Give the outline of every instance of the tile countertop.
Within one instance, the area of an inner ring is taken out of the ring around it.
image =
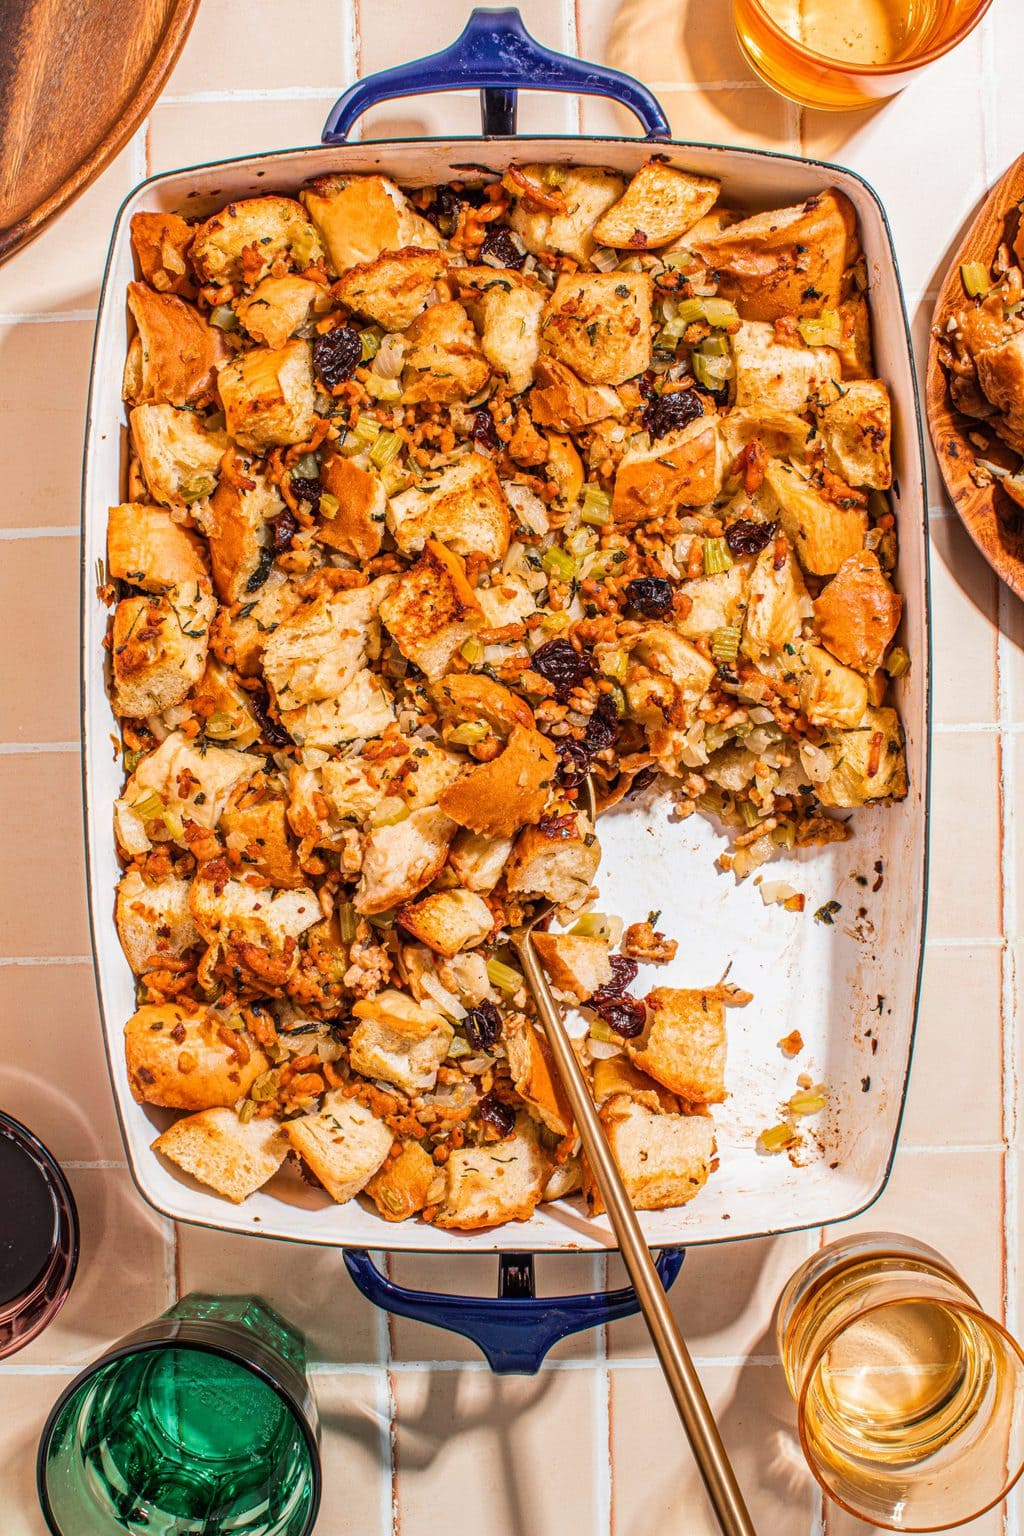
[[[499,1536],[554,1536],[567,1528],[600,1536],[712,1536],[714,1526],[642,1326],[635,1321],[561,1345],[538,1379],[495,1378],[461,1339],[376,1313],[350,1286],[337,1253],[173,1228],[138,1199],[125,1167],[101,1050],[90,965],[79,811],[77,628],[79,473],[91,330],[111,221],[124,194],[144,175],[195,161],[313,141],[339,88],[354,77],[433,49],[462,28],[469,0],[247,0],[203,0],[191,40],[149,122],[92,188],[34,244],[0,270],[0,446],[7,487],[0,510],[0,641],[7,703],[0,724],[1,954],[6,1022],[0,1101],[38,1131],[68,1167],[83,1218],[83,1267],[58,1324],[0,1370],[0,1498],[4,1536],[43,1536],[33,1485],[34,1448],[45,1413],[70,1372],[187,1289],[259,1289],[309,1334],[324,1429],[327,1492],[317,1536],[441,1536],[457,1497],[461,1520]],[[994,1312],[1021,1331],[1019,1013],[1024,831],[1015,825],[1014,784],[1024,784],[1024,610],[983,565],[943,498],[931,463],[936,725],[931,920],[921,1024],[902,1142],[888,1190],[861,1224],[917,1233],[950,1256]],[[1017,76],[1024,45],[1024,8],[999,0],[972,40],[881,111],[833,117],[797,110],[762,88],[742,64],[722,0],[520,0],[526,23],[545,43],[626,68],[655,87],[679,136],[805,152],[851,164],[879,189],[892,221],[922,361],[937,276],[983,191],[1024,146],[1024,103]],[[776,1536],[850,1536],[867,1528],[822,1506],[794,1448],[792,1416],[768,1324],[783,1279],[821,1238],[817,1233],[693,1252],[673,1296],[761,1532]],[[472,95],[393,104],[374,113],[375,135],[477,131]],[[523,127],[623,132],[614,108],[602,102],[526,97]],[[441,1288],[492,1290],[493,1260],[395,1259],[394,1278]],[[603,1260],[541,1260],[539,1286],[549,1294],[603,1283]],[[1024,1499],[965,1528],[979,1536],[1018,1536]]]

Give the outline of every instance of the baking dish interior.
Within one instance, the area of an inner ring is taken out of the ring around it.
[[[672,820],[667,796],[649,793],[601,819],[600,907],[633,922],[660,908],[660,927],[681,943],[670,967],[647,968],[647,985],[707,986],[724,974],[756,995],[749,1008],[729,1012],[729,1100],[715,1111],[720,1167],[691,1206],[642,1215],[651,1246],[743,1238],[840,1220],[865,1208],[885,1185],[902,1113],[917,1005],[926,890],[929,685],[926,510],[922,448],[907,324],[889,232],[876,195],[852,172],[795,157],[687,144],[657,145],[672,164],[721,179],[725,202],[751,210],[796,202],[831,184],[845,192],[857,209],[869,273],[876,366],[894,398],[895,505],[901,541],[896,584],[905,598],[904,637],[914,665],[895,691],[906,730],[910,793],[902,804],[858,810],[851,841],[789,854],[764,870],[765,878],[786,880],[807,897],[802,916],[765,904],[752,880],[738,886],[713,865],[726,840],[700,819]],[[105,689],[103,640],[109,614],[96,595],[96,564],[104,558],[107,508],[122,497],[125,453],[121,377],[129,333],[124,293],[133,273],[128,222],[139,210],[174,210],[196,217],[244,195],[297,190],[307,178],[333,170],[382,171],[407,187],[501,171],[513,160],[563,160],[635,172],[652,148],[637,139],[519,138],[512,140],[407,141],[288,151],[176,172],[141,184],[123,205],[113,236],[97,329],[88,421],[83,496],[82,638],[84,771],[90,905],[98,987],[112,1082],[132,1175],[145,1198],[170,1218],[236,1231],[331,1245],[433,1251],[594,1249],[613,1245],[605,1222],[590,1220],[577,1199],[541,1207],[529,1222],[466,1235],[415,1222],[389,1224],[357,1200],[336,1207],[287,1170],[242,1206],[230,1205],[160,1160],[149,1145],[171,1116],[133,1102],[124,1067],[121,1030],[134,1008],[133,977],[119,946],[112,916],[117,867],[110,808],[121,787],[121,769],[110,748],[116,725]],[[828,1110],[808,1123],[803,1147],[791,1157],[758,1155],[756,1134],[776,1122],[802,1070],[828,1085]],[[806,1044],[796,1063],[785,1058],[775,1043],[796,1028]],[[831,900],[841,905],[831,926],[812,915]]]

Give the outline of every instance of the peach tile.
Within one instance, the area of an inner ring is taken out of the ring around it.
[[[434,95],[399,99],[369,110],[361,121],[361,137],[365,140],[375,139],[388,140],[408,138],[437,137],[444,139],[479,136],[481,129],[479,92],[445,92]],[[521,133],[559,135],[578,132],[576,97],[558,93],[520,92],[518,107],[518,128]]]
[[[657,91],[666,84],[745,82],[754,78],[737,43],[730,0],[644,0],[577,0],[579,47],[582,56],[607,63],[653,85]]]
[[[0,1417],[0,1507],[4,1508],[4,1536],[47,1536],[47,1528],[40,1511],[36,1492],[35,1461],[39,1438],[50,1410],[72,1373],[48,1375],[16,1375],[4,1371],[0,1376],[0,1399],[4,1405]]]
[[[178,1229],[178,1274],[180,1292],[252,1290],[264,1296],[306,1335],[310,1359],[330,1363],[380,1363],[383,1359],[384,1324],[382,1315],[356,1291],[347,1274],[340,1250],[223,1233],[182,1224]]]
[[[461,1372],[396,1372],[392,1377],[395,1399],[396,1528],[411,1533],[441,1532],[456,1524],[471,1525],[498,1536],[563,1536],[569,1530],[585,1533],[599,1530],[596,1489],[595,1434],[600,1388],[595,1374],[579,1371],[550,1371],[533,1378],[496,1377],[485,1371]]]
[[[147,162],[150,175],[193,165],[264,152],[319,144],[322,127],[330,106],[330,101],[231,100],[227,101],[159,105],[150,117],[147,138]]]
[[[0,956],[85,955],[90,951],[84,871],[80,763],[77,753],[18,755],[0,757],[0,803],[5,809],[0,821],[0,867],[12,881],[9,899],[0,906]]]
[[[1001,950],[996,943],[975,947],[928,945],[921,1004],[907,1104],[901,1134],[901,1146],[996,1145],[1002,1137],[1002,1036],[1000,1012]]]
[[[173,1265],[167,1225],[139,1196],[126,1169],[72,1169],[67,1171],[78,1209],[81,1235],[80,1265],[70,1296],[53,1324],[17,1356],[18,1365],[67,1364],[84,1365],[96,1357],[106,1346],[165,1311],[172,1301]]]
[[[80,515],[82,451],[93,328],[92,321],[37,324],[27,322],[0,326],[0,455],[5,467],[5,494],[0,512],[0,527],[78,526]],[[0,271],[0,306],[6,305],[3,293],[5,268]]]
[[[772,1239],[729,1243],[689,1249],[671,1294],[673,1310],[693,1354],[701,1358],[776,1354],[771,1322],[776,1300],[790,1274],[802,1263],[814,1245],[813,1235],[798,1233]],[[635,1317],[609,1326],[607,1353],[610,1361],[633,1357],[653,1359],[653,1349],[642,1317]],[[609,1262],[609,1286],[628,1283],[621,1261],[616,1258]]]
[[[767,148],[793,152],[798,152],[798,113],[793,106],[768,89],[752,85],[716,87],[708,91],[659,88],[656,94],[668,118],[674,139],[717,145]],[[600,98],[582,99],[582,129],[585,134],[632,135],[639,131],[631,113]]]
[[[337,87],[339,94],[345,83],[346,44],[345,33],[347,7],[341,4],[324,5],[317,0],[289,0],[287,7],[263,1],[242,8],[233,0],[203,0],[189,37],[164,92],[173,96],[212,90],[271,89],[281,93],[289,87],[308,89]],[[230,59],[230,73],[225,72],[224,61]]]
[[[387,1403],[386,1387],[382,1379],[353,1373],[337,1376],[317,1373],[312,1379],[323,1434],[322,1455],[324,1490],[316,1531],[324,1536],[391,1536],[391,1489],[385,1459],[388,1447],[389,1423],[385,1416]]]
[[[998,580],[978,551],[955,513],[930,519],[934,721],[940,725],[989,724],[997,717],[996,624],[998,596]]]
[[[927,362],[934,302],[930,296],[916,297],[908,292],[904,295],[910,317],[914,356],[922,404],[924,399]],[[922,409],[921,425],[924,448],[924,464],[929,508],[933,511],[945,509],[952,510],[935,453],[927,420]],[[904,430],[914,431],[914,423],[904,423]]]
[[[497,1258],[466,1254],[453,1257],[394,1254],[389,1259],[389,1276],[394,1282],[409,1287],[458,1295],[494,1297],[497,1291]],[[389,1321],[393,1358],[400,1361],[482,1361],[481,1352],[468,1338],[394,1315]],[[536,1257],[536,1289],[539,1296],[549,1297],[605,1289],[601,1262],[596,1257],[573,1255]],[[564,1339],[554,1347],[547,1358],[554,1360],[593,1358],[597,1342],[593,1330]]]
[[[125,1158],[109,1082],[91,965],[74,965],[21,965],[0,967],[0,985],[7,1028],[0,1065],[0,1100],[6,1109],[29,1126],[59,1158],[89,1161]]]
[[[97,303],[112,228],[120,203],[138,180],[133,147],[129,145],[81,196],[30,244],[7,261],[0,272],[0,314],[93,309]]]
[[[1012,753],[1013,779],[1007,790],[1013,798],[1015,815],[1014,820],[1014,840],[1012,849],[1015,872],[1016,898],[1014,919],[1014,937],[1018,939],[1024,936],[1024,824],[1024,816],[1020,812],[1020,799],[1021,787],[1024,783],[1024,734],[1015,734],[1008,749]]]
[[[8,677],[0,740],[14,743],[76,740],[79,735],[78,625],[73,622],[79,602],[80,546],[78,538],[26,538],[5,543],[0,572],[0,652],[4,657]]]
[[[931,868],[929,892],[929,937],[935,941],[953,938],[993,938],[1001,933],[999,748],[995,734],[969,733],[948,735],[938,733],[933,740],[932,814],[931,819]]]
[[[410,4],[405,0],[356,0],[359,34],[359,73],[363,76],[436,51],[454,41],[468,18],[466,7]],[[563,7],[548,0],[521,0],[518,8],[526,27],[542,44],[563,51],[567,51],[569,40],[563,18]]]
[[[989,49],[995,76],[992,105],[994,132],[992,175],[993,181],[1020,154],[1024,135],[1024,104],[1011,86],[1014,62],[1021,57],[1021,49],[1024,45],[1024,13],[1016,6],[1003,6],[983,23],[984,45]]]
[[[610,1369],[612,1491],[611,1536],[714,1536],[719,1529],[659,1368]],[[782,1536],[799,1536],[809,1531],[816,1500],[815,1486],[798,1449],[794,1411],[780,1365],[746,1364],[702,1367],[700,1375],[757,1530]]]

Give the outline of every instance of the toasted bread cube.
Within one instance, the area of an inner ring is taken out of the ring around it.
[[[857,260],[856,215],[851,202],[841,193],[831,188],[801,205],[757,214],[695,243],[692,249],[715,272],[721,296],[732,300],[747,319],[772,322],[785,315],[818,316],[825,308],[836,308],[843,295],[844,273]]]
[[[577,1002],[584,1002],[611,979],[612,971],[608,943],[598,936],[534,932],[533,942],[554,986],[573,995]]]
[[[557,486],[559,505],[571,506],[582,493],[585,477],[582,461],[571,438],[561,433],[549,431],[544,434],[548,445],[547,473]]]
[[[597,422],[623,416],[624,409],[615,390],[607,386],[586,385],[572,370],[556,359],[541,353],[536,366],[536,381],[530,396],[530,408],[533,421],[539,426],[556,428],[560,431],[578,431]]]
[[[411,899],[435,879],[445,864],[449,846],[455,834],[457,824],[438,807],[428,807],[411,812],[409,817],[393,825],[376,828],[369,834],[364,848],[361,879],[353,902],[358,912],[370,915],[387,910]]]
[[[334,1201],[343,1205],[362,1190],[388,1157],[394,1138],[388,1126],[357,1101],[336,1090],[325,1095],[319,1111],[286,1122],[282,1128],[291,1147],[309,1167]]]
[[[292,709],[312,701],[337,697],[368,660],[379,653],[378,609],[393,580],[384,576],[366,586],[325,594],[306,604],[278,626],[266,644],[263,661],[264,674],[282,708]]]
[[[808,421],[793,411],[751,405],[729,411],[718,419],[727,466],[731,466],[739,454],[753,439],[757,439],[768,455],[781,458],[806,458],[810,429]]]
[[[317,282],[293,275],[264,278],[248,296],[241,299],[236,306],[236,314],[242,326],[255,341],[272,348],[281,348],[309,321],[324,291]]]
[[[542,1202],[547,1203],[567,1197],[582,1190],[582,1159],[578,1156],[571,1156],[561,1163],[556,1163],[552,1170],[542,1195]]]
[[[484,355],[496,371],[504,375],[512,393],[519,394],[533,383],[540,345],[540,321],[547,297],[546,291],[536,282],[509,269],[497,270],[488,266],[460,269],[457,274],[465,297],[477,299],[474,315],[482,329],[481,344]]]
[[[488,837],[463,829],[458,832],[449,852],[449,863],[458,880],[469,890],[484,894],[490,893],[500,880],[513,845],[513,836]]]
[[[681,507],[700,507],[712,502],[721,490],[724,470],[716,419],[696,419],[683,428],[664,435],[645,449],[628,449],[620,461],[615,479],[612,506],[613,519],[619,527],[630,528],[649,521],[674,514]]]
[[[708,991],[663,987],[654,989],[645,999],[648,1015],[644,1034],[638,1042],[627,1041],[627,1054],[637,1066],[689,1103],[703,1104],[719,1103],[726,1097],[724,1080],[726,1057],[725,1006],[721,998]]]
[[[675,616],[674,627],[683,637],[695,641],[714,632],[718,627],[741,627],[746,605],[746,591],[750,573],[744,563],[737,562],[727,571],[687,581],[682,589],[691,604],[688,614]]]
[[[570,1104],[557,1072],[546,1036],[522,1014],[515,1025],[510,1022],[503,1035],[509,1066],[517,1093],[523,1098],[534,1117],[560,1138],[569,1136],[574,1125]]]
[[[615,1095],[603,1105],[600,1114],[610,1146],[635,1210],[655,1210],[677,1207],[693,1199],[708,1180],[714,1149],[714,1121],[708,1116],[655,1113],[624,1095]],[[589,1167],[584,1163],[583,1188],[592,1215],[600,1215],[605,1208]]]
[[[376,672],[364,667],[356,671],[335,698],[312,701],[293,710],[281,709],[281,723],[296,744],[309,748],[328,749],[355,740],[376,738],[396,719],[392,699]]]
[[[401,1143],[401,1149],[396,1157],[389,1157],[365,1185],[363,1192],[373,1200],[380,1215],[389,1221],[402,1221],[418,1213],[434,1198],[439,1198],[444,1184],[444,1176],[424,1147],[419,1142],[408,1140]]]
[[[747,604],[741,646],[743,654],[756,661],[773,653],[778,653],[798,639],[804,620],[810,618],[813,608],[797,561],[791,548],[786,545],[784,562],[777,563],[777,539],[764,549],[758,557],[747,588]]]
[[[431,291],[446,271],[446,259],[439,251],[411,247],[393,253],[383,254],[370,262],[350,267],[344,273],[333,291],[349,309],[376,322],[389,332],[405,331],[422,312]]]
[[[399,769],[392,792],[402,795],[411,810],[435,806],[444,790],[458,778],[465,768],[466,758],[460,753],[449,750],[434,743],[412,739],[408,756],[404,759],[392,759],[393,764]]]
[[[506,626],[523,624],[537,609],[536,597],[522,576],[514,573],[505,574],[497,567],[492,573],[489,586],[482,581],[476,588],[476,595],[484,616],[484,627],[490,629],[500,629]]]
[[[114,706],[120,715],[136,719],[158,714],[182,702],[204,673],[209,645],[209,628],[218,607],[205,579],[173,588],[164,596],[132,596],[119,602],[114,612],[111,651]]]
[[[467,889],[456,888],[433,893],[413,904],[401,907],[396,914],[396,921],[411,934],[438,954],[451,957],[462,950],[474,948],[486,939],[494,927],[495,921],[490,909],[480,896]]]
[[[216,826],[232,793],[251,778],[264,764],[261,757],[227,748],[209,746],[202,751],[180,731],[173,731],[160,745],[140,761],[125,787],[122,797],[115,802],[115,823],[119,844],[130,855],[149,851],[152,845],[145,826],[155,819],[151,816],[144,819],[134,807],[147,804],[154,793],[177,819],[187,818],[208,829]]]
[[[130,1089],[136,1101],[174,1109],[195,1110],[231,1105],[246,1095],[255,1079],[270,1067],[267,1057],[247,1032],[228,1029],[223,1018],[203,1007],[191,1013],[176,1004],[142,1005],[125,1025],[125,1056]]]
[[[975,354],[978,383],[985,397],[998,411],[1011,415],[1019,413],[1024,392],[1024,333],[1016,332],[1000,343],[980,348]]]
[[[799,677],[800,707],[812,724],[837,728],[851,728],[860,724],[868,704],[868,685],[859,673],[839,663],[826,649],[809,643],[800,649],[799,658],[805,669]]]
[[[677,1113],[681,1109],[678,1097],[636,1066],[623,1053],[612,1057],[596,1059],[592,1069],[592,1085],[595,1102],[600,1105],[615,1094],[623,1094],[654,1112]]]
[[[836,766],[826,783],[816,785],[817,796],[823,805],[846,809],[882,799],[902,799],[907,795],[908,785],[903,731],[897,712],[890,708],[875,708],[869,705],[859,725],[855,729],[828,733],[828,743]]]
[[[815,628],[823,644],[844,664],[864,672],[873,671],[879,667],[900,623],[903,599],[894,592],[873,552],[865,550],[847,558],[814,603]]]
[[[819,414],[819,426],[829,469],[853,486],[887,490],[892,480],[891,445],[891,403],[886,384],[876,380],[845,382],[842,395],[822,408]]]
[[[375,261],[385,251],[397,252],[412,247],[436,250],[441,244],[438,231],[429,221],[418,214],[398,187],[389,179],[379,175],[359,176],[329,175],[315,179],[301,195],[326,247],[330,264],[336,273],[343,274],[351,267]]]
[[[406,554],[421,550],[429,537],[437,539],[463,557],[475,552],[485,554],[490,562],[502,561],[508,550],[510,535],[509,509],[492,461],[473,451],[443,469],[440,474],[422,479],[417,485],[391,498],[386,519],[400,550]]]
[[[316,535],[320,542],[362,561],[369,561],[379,552],[384,534],[388,505],[387,497],[380,477],[372,469],[334,452],[324,455],[321,477],[324,490],[337,499],[339,506],[333,516],[329,516],[321,503],[321,516]]]
[[[766,482],[778,500],[782,526],[805,570],[818,576],[835,574],[845,560],[863,551],[868,528],[867,513],[858,505],[842,505],[828,499],[792,467],[772,459],[766,469]]]
[[[415,663],[429,679],[436,679],[444,673],[452,657],[483,620],[480,605],[466,577],[464,562],[459,556],[432,538],[427,538],[423,553],[415,565],[401,575],[390,593],[380,605],[380,616],[404,656]]]
[[[235,668],[241,677],[253,677],[258,673],[266,643],[278,626],[301,605],[301,597],[295,586],[281,570],[272,568],[266,580],[241,611],[231,614],[222,611],[218,618],[218,626],[223,626],[230,639]]]
[[[141,975],[157,957],[177,957],[200,941],[188,905],[189,881],[170,874],[155,883],[147,883],[137,869],[130,869],[121,879],[117,887],[115,918],[118,934],[126,958],[135,975]]]
[[[244,1124],[232,1109],[221,1107],[208,1109],[180,1119],[152,1143],[152,1148],[189,1174],[235,1203],[241,1203],[273,1177],[287,1156],[289,1147],[279,1122],[272,1118],[252,1119]]]
[[[464,307],[455,300],[433,305],[422,313],[407,330],[406,337],[409,344],[402,379],[404,405],[428,402],[452,403],[469,399],[482,389],[490,375],[490,366],[480,347],[476,332]]]
[[[444,791],[439,800],[441,808],[462,826],[487,837],[508,837],[525,825],[541,820],[557,772],[557,753],[551,742],[538,731],[517,725],[511,731],[504,751],[492,761],[477,766]]]
[[[432,1091],[436,1083],[438,1069],[447,1056],[454,1034],[452,1026],[432,1005],[420,1005],[404,993],[388,989],[371,998],[358,1001],[353,1005],[353,1013],[359,1020],[349,1039],[349,1060],[354,1070],[371,1079],[390,1082],[409,1095]]]
[[[244,483],[240,486],[236,476],[223,476],[207,506],[196,510],[195,517],[208,540],[214,586],[221,601],[227,604],[242,602],[250,595],[250,585],[260,568],[264,553],[273,538],[268,522],[285,510],[285,505],[274,485],[250,467],[243,473]]]
[[[804,413],[821,400],[831,400],[835,395],[834,381],[840,379],[840,363],[837,353],[829,347],[806,348],[779,342],[773,325],[745,320],[732,339],[735,374],[735,405],[739,408]]]
[[[304,885],[304,879],[295,851],[288,838],[285,801],[273,799],[254,805],[226,810],[221,820],[221,826],[228,839],[244,837],[247,841],[240,851],[244,868],[253,868],[277,889],[298,889]],[[230,840],[228,847],[235,846]]]
[[[580,263],[588,262],[597,245],[592,232],[595,221],[621,196],[624,186],[623,178],[610,170],[594,167],[559,167],[559,181],[553,198],[544,183],[545,167],[541,165],[526,165],[509,174],[506,184],[516,196],[507,219],[529,251],[536,255],[546,251],[562,252]],[[556,206],[544,206],[528,194],[531,188],[539,189],[544,203]]]
[[[662,247],[679,238],[710,210],[718,197],[721,185],[718,181],[675,169],[657,160],[650,160],[631,179],[623,197],[598,220],[593,232],[598,243],[616,248],[644,250]]]
[[[138,212],[130,219],[131,242],[142,277],[158,291],[180,293],[193,291],[187,257],[194,235],[194,228],[176,213]]]
[[[691,722],[715,675],[715,665],[691,643],[666,624],[650,623],[627,638],[629,656],[624,687],[631,714],[640,722],[656,728],[668,723],[684,728]],[[604,665],[608,655],[607,648],[597,647],[598,665]]]
[[[158,293],[143,283],[129,283],[126,301],[137,328],[137,352],[133,340],[132,381],[124,396],[134,404],[168,403],[178,407],[203,403],[214,397],[217,365],[231,356],[222,333],[208,324],[194,307],[181,298],[169,293]]]
[[[266,276],[277,261],[284,260],[300,271],[320,258],[322,251],[317,234],[301,205],[293,199],[276,194],[233,202],[207,220],[196,230],[191,250],[192,263],[204,282],[218,286],[240,282],[250,289]]]
[[[459,1149],[453,1152],[444,1166],[446,1184],[442,1205],[435,1218],[435,1226],[457,1230],[478,1230],[515,1220],[528,1220],[541,1199],[552,1169],[552,1162],[540,1145],[538,1129],[527,1114],[517,1116],[515,1132],[497,1144]]]
[[[308,439],[316,420],[314,407],[315,399],[310,344],[298,338],[279,348],[255,348],[241,353],[219,372],[218,383],[229,434],[242,446],[260,454],[272,446],[300,443]]]
[[[325,763],[320,771],[320,781],[323,794],[334,814],[342,820],[348,819],[362,821],[368,818],[390,791],[389,787],[395,770],[395,760],[389,758],[374,763],[361,757],[347,757]]]
[[[542,342],[547,351],[577,374],[585,383],[618,385],[646,370],[650,364],[652,341],[652,280],[647,273],[620,273],[561,275],[546,307],[542,325]]]
[[[293,889],[276,891],[272,888],[257,888],[240,879],[223,880],[221,871],[203,865],[193,881],[189,899],[190,910],[199,932],[208,944],[224,942],[230,937],[234,942],[255,946],[274,956],[295,951],[294,943],[302,933],[322,919],[322,913],[314,890],[301,885]]]
[[[583,814],[577,816],[575,831],[563,825],[560,817],[557,823],[527,827],[519,834],[506,868],[506,884],[511,893],[546,897],[560,906],[576,909],[587,901],[602,853],[589,821]]]
[[[220,470],[220,465],[227,443],[223,434],[207,432],[194,412],[163,404],[134,406],[130,414],[131,435],[146,485],[153,499],[164,504],[190,503],[209,496],[214,492]]]
[[[836,349],[842,365],[843,380],[861,380],[874,378],[874,371],[871,329],[871,315],[865,294],[855,292],[838,307],[841,323],[842,339]]]
[[[162,508],[145,504],[127,503],[109,509],[107,535],[107,577],[112,580],[122,580],[151,592],[160,592],[206,577],[207,567],[200,539],[174,522],[169,513]]]
[[[504,685],[483,674],[449,674],[431,689],[431,696],[440,713],[444,739],[448,740],[453,730],[464,723],[483,723],[495,735],[504,740],[516,724],[530,730],[535,724],[533,712],[524,700]]]

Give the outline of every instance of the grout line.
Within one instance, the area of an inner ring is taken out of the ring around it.
[[[81,530],[79,525],[66,526],[15,527],[15,528],[0,529],[0,541],[14,541],[38,538],[79,538]]]
[[[83,309],[68,310],[12,312],[0,312],[0,325],[42,324],[84,322],[94,322],[96,318],[96,309]]]
[[[132,173],[133,182],[137,184],[145,180],[148,172],[147,155],[147,146],[149,127],[149,117],[140,126],[130,142]]]
[[[16,742],[0,743],[0,756],[37,755],[51,753],[57,754],[64,753],[78,753],[81,748],[80,741],[39,742]]]
[[[119,1170],[128,1168],[127,1160],[120,1159],[103,1159],[87,1160],[67,1159],[60,1159],[61,1168],[75,1170]]]
[[[64,956],[0,956],[0,967],[37,967],[83,965],[92,966],[93,958],[91,954]]]
[[[595,1411],[594,1415],[595,1459],[594,1465],[596,1520],[597,1536],[611,1536],[613,1525],[613,1504],[614,1470],[612,1440],[612,1414],[608,1357],[608,1326],[603,1323],[594,1330],[594,1371]],[[608,1290],[608,1257],[606,1253],[595,1255],[592,1284],[595,1292]]]
[[[491,1368],[487,1361],[482,1359],[461,1361],[421,1359],[393,1360],[386,1369],[369,1362],[346,1362],[310,1361],[307,1368],[311,1373],[322,1375],[368,1374],[374,1371],[392,1377],[417,1374],[470,1372],[491,1374]],[[781,1363],[777,1355],[751,1356],[707,1356],[693,1355],[694,1364],[701,1369],[719,1367],[736,1369],[746,1366],[777,1368]],[[543,1365],[544,1372],[593,1372],[596,1364],[593,1357],[554,1359],[548,1357]],[[608,1361],[608,1370],[662,1370],[654,1354],[649,1357],[621,1357]]]
[[[205,90],[183,93],[167,93],[160,96],[157,107],[186,105],[266,102],[335,101],[340,93],[337,87],[326,87],[287,86],[270,88],[241,88],[230,90]]]

